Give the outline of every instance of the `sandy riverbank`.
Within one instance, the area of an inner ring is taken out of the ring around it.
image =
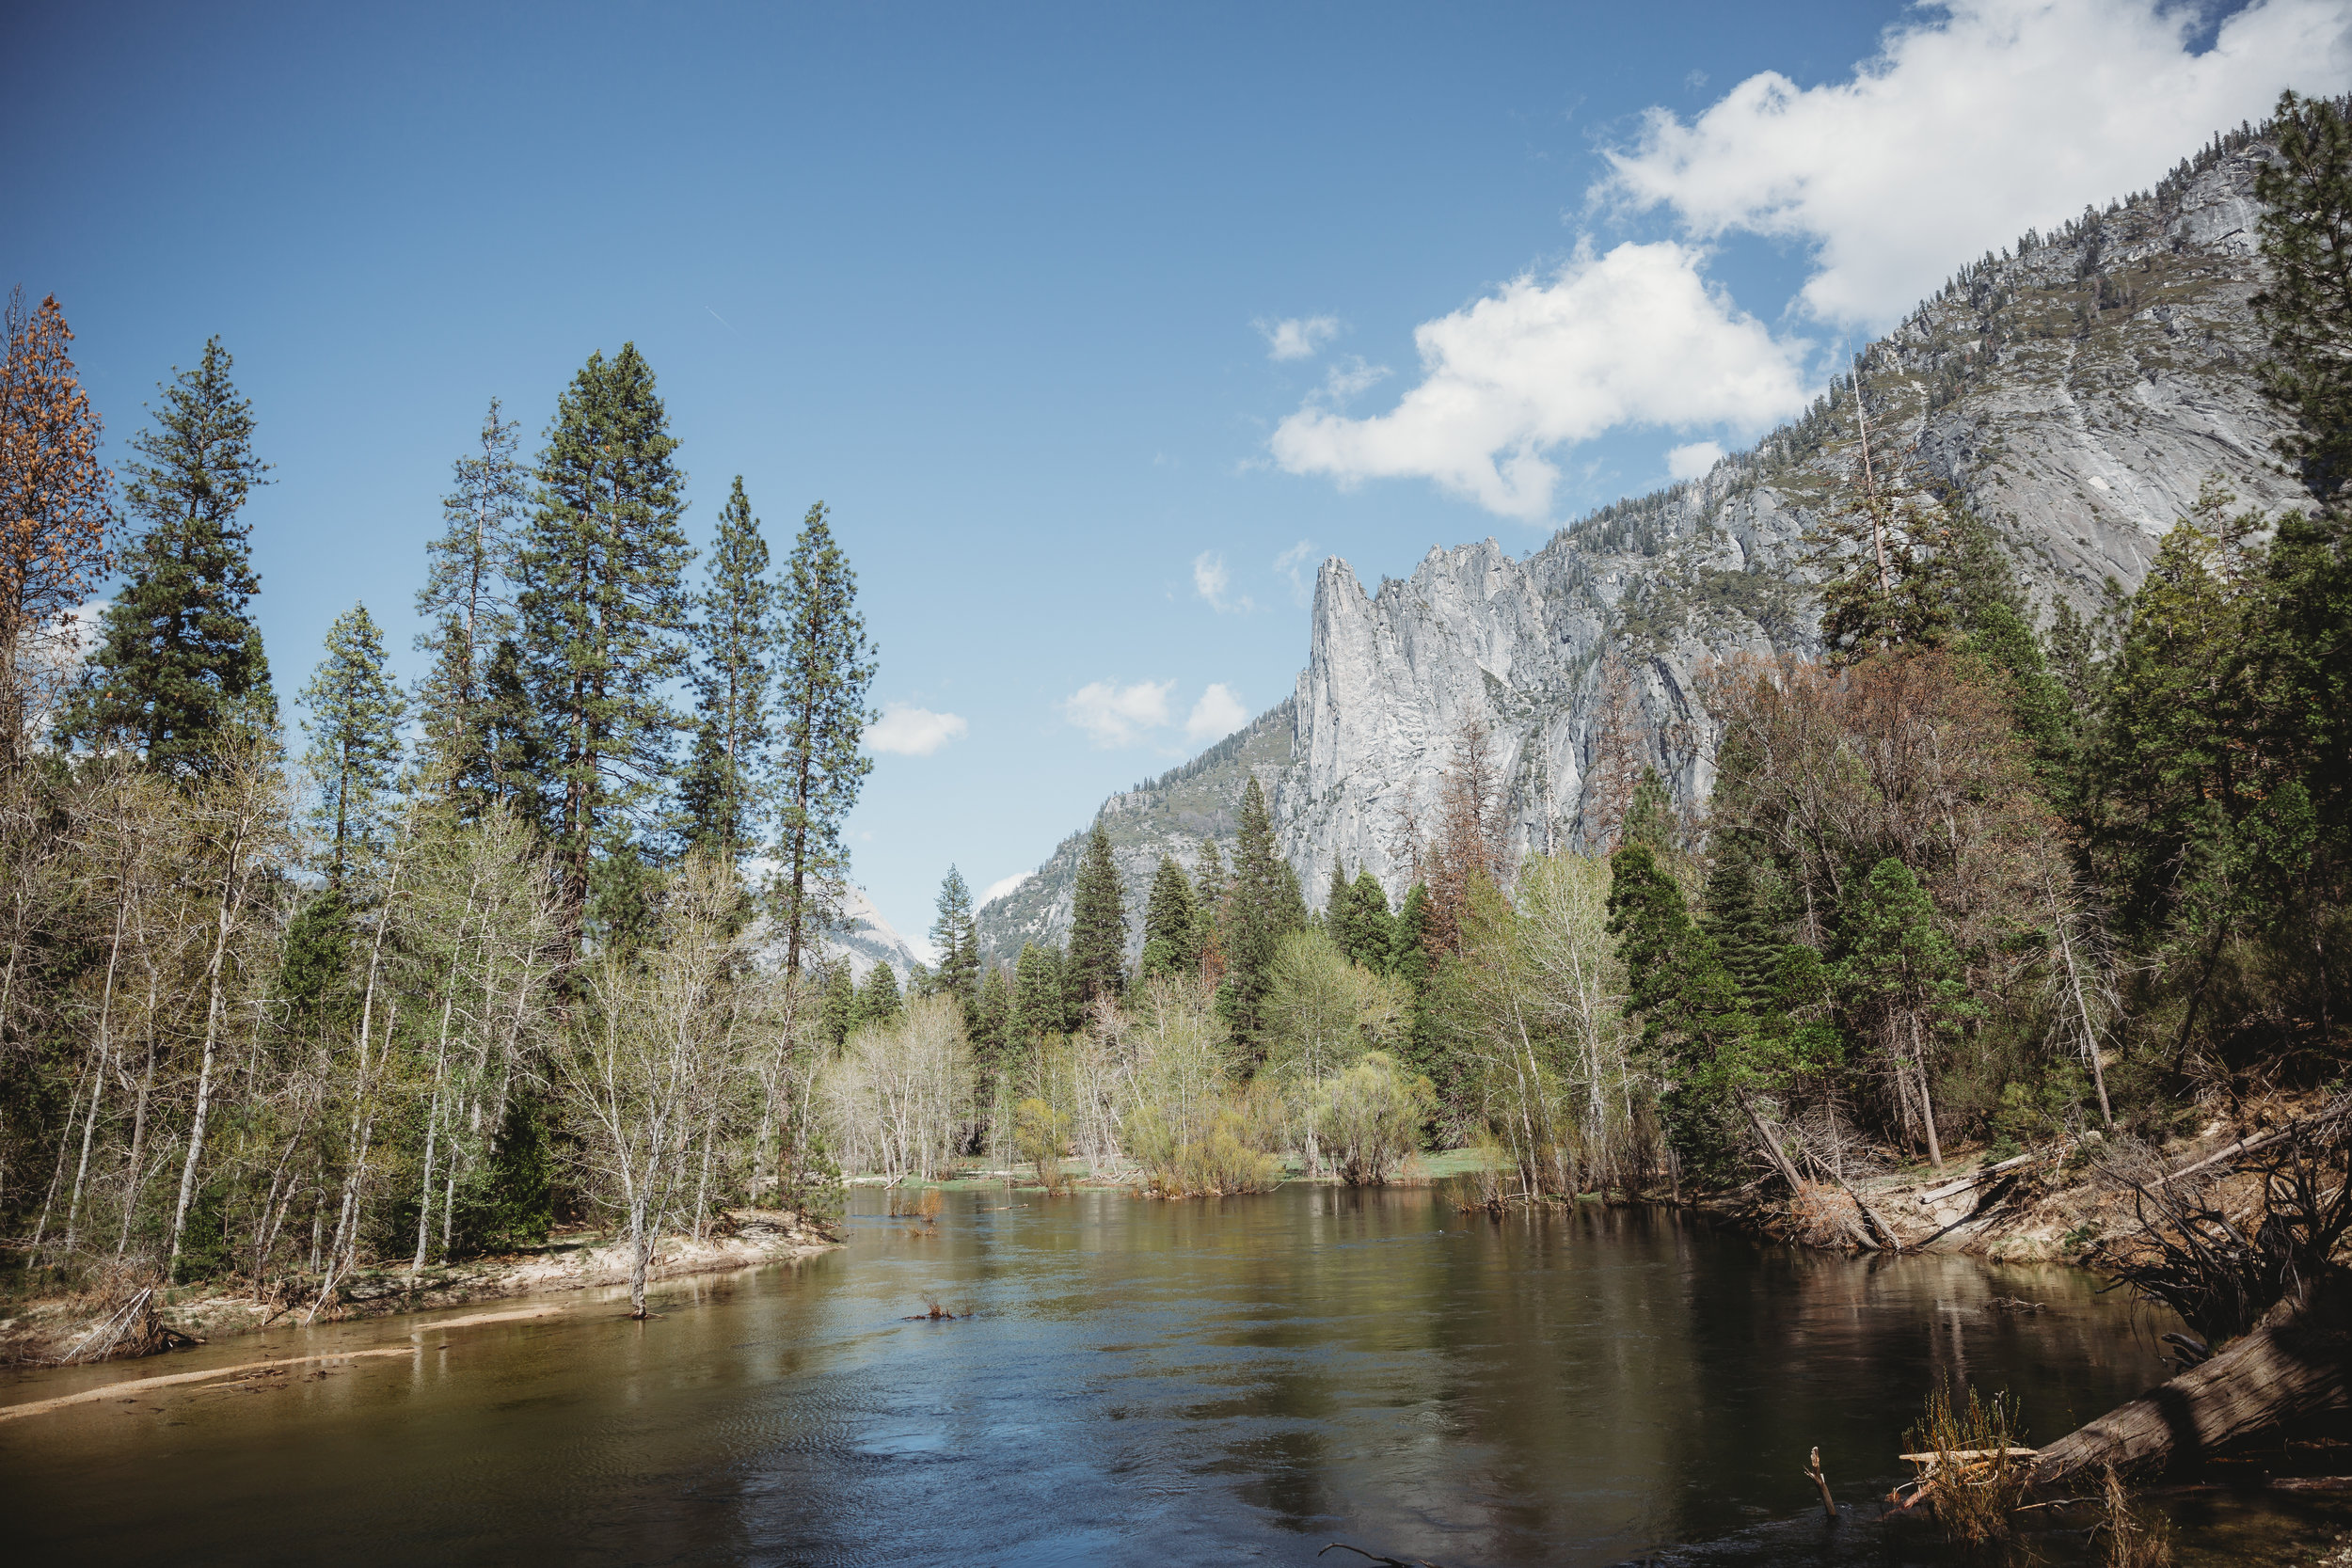
[[[628,1244],[592,1232],[553,1238],[544,1248],[428,1268],[412,1277],[405,1270],[362,1270],[338,1286],[332,1300],[317,1311],[317,1321],[339,1322],[628,1284],[629,1268]],[[700,1243],[683,1235],[663,1238],[649,1276],[655,1282],[813,1257],[841,1244],[839,1235],[820,1222],[794,1212],[730,1210]],[[262,1295],[199,1284],[154,1295],[151,1328],[206,1342],[260,1330],[290,1316],[298,1320],[313,1308],[318,1282],[294,1282],[283,1291]],[[0,1365],[53,1365],[127,1303],[124,1289],[21,1303],[12,1317],[0,1320]],[[169,1336],[150,1332],[136,1338],[161,1348]]]

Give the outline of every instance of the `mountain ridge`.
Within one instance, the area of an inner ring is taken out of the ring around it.
[[[1594,510],[1516,561],[1494,539],[1429,550],[1410,575],[1366,589],[1344,560],[1323,562],[1312,600],[1309,657],[1291,695],[1188,763],[1106,801],[1098,815],[1111,835],[1137,948],[1144,893],[1162,853],[1191,868],[1206,837],[1227,840],[1246,771],[1267,790],[1279,840],[1315,906],[1334,867],[1372,869],[1395,898],[1410,876],[1409,820],[1435,799],[1465,719],[1486,724],[1517,851],[1581,839],[1603,721],[1603,658],[1616,654],[1638,761],[1660,768],[1686,805],[1707,797],[1716,729],[1698,694],[1698,670],[1725,654],[1820,651],[1803,543],[1852,468],[1855,398],[1870,417],[1874,451],[1888,442],[1994,528],[2043,615],[2059,602],[2094,609],[2108,579],[2135,588],[2166,531],[2213,473],[2265,511],[2295,505],[2302,492],[2269,457],[2282,424],[2254,384],[2262,343],[2248,302],[2262,281],[2252,176],[2270,149],[2251,126],[2215,138],[2153,189],[1972,261],[1861,354],[1809,409],[1699,477]],[[1082,829],[1018,888],[978,911],[983,958],[1008,962],[1025,941],[1058,942],[1067,931]]]

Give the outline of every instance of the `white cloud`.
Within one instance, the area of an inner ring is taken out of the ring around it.
[[[1387,378],[1391,372],[1388,367],[1370,365],[1359,356],[1351,356],[1344,363],[1333,365],[1327,373],[1322,394],[1327,402],[1335,403],[1347,401]]]
[[[1029,880],[1036,874],[1032,871],[1025,871],[1002,879],[989,885],[979,895],[977,907],[984,907],[1011,893]]]
[[[1666,453],[1666,466],[1670,477],[1677,482],[1700,478],[1707,474],[1724,454],[1722,445],[1713,441],[1699,441],[1674,447]]]
[[[1258,321],[1252,324],[1269,343],[1268,358],[1277,361],[1289,361],[1311,357],[1340,332],[1340,323],[1331,315]]]
[[[1089,683],[1063,702],[1060,708],[1068,721],[1087,732],[1097,747],[1113,748],[1132,745],[1145,738],[1146,732],[1170,723],[1168,697],[1176,683],[1171,680],[1158,683],[1141,682],[1120,688],[1106,680]]]
[[[1229,571],[1221,552],[1205,551],[1195,558],[1193,564],[1193,581],[1197,594],[1219,614],[1252,610],[1256,607],[1247,595],[1233,600],[1227,596],[1231,582]]]
[[[1613,171],[1592,189],[1596,199],[1630,210],[1667,208],[1695,240],[1740,230],[1812,245],[1817,267],[1799,298],[1818,320],[1871,328],[1895,321],[1964,261],[2155,181],[2214,129],[2265,117],[2282,87],[2332,94],[2352,85],[2352,17],[2341,0],[2261,0],[2228,18],[2201,55],[2191,44],[2213,8],[2166,0],[1955,0],[1919,9],[1883,35],[1881,50],[1846,79],[1804,89],[1773,71],[1748,77],[1688,124],[1664,108],[1651,108],[1634,143],[1609,154]]]
[[[1273,570],[1289,581],[1293,602],[1301,607],[1311,605],[1312,596],[1312,576],[1307,569],[1314,549],[1311,540],[1300,540],[1277,557],[1272,563]]]
[[[1803,408],[1807,393],[1800,365],[1810,344],[1778,339],[1701,275],[1704,251],[1672,242],[1624,244],[1598,257],[1585,246],[1548,279],[1525,275],[1486,298],[1415,329],[1424,377],[1389,414],[1351,420],[1313,401],[1280,422],[1270,443],[1275,460],[1292,473],[1329,475],[1344,484],[1375,477],[1427,477],[1499,514],[1537,522],[1549,515],[1558,470],[1548,454],[1622,424],[1762,428]]]
[[[1195,743],[1216,740],[1228,736],[1247,722],[1249,715],[1240,700],[1231,689],[1222,683],[1214,683],[1207,688],[1192,708],[1185,726],[1186,739]]]
[[[968,724],[962,717],[948,713],[938,713],[917,706],[892,705],[865,733],[866,745],[876,752],[920,756],[930,754],[967,734]]]

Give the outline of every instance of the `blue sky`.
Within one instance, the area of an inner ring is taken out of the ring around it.
[[[17,16],[0,70],[11,149],[0,171],[0,279],[60,296],[117,461],[156,384],[217,332],[234,356],[277,482],[252,503],[262,624],[281,692],[300,687],[333,615],[364,599],[415,673],[413,595],[454,459],[498,394],[535,446],[560,389],[590,351],[634,340],[661,378],[702,540],[739,471],[780,555],[808,503],[823,498],[859,572],[891,724],[850,833],[858,876],[899,929],[917,935],[950,861],[979,889],[1033,865],[1112,790],[1159,771],[1286,693],[1307,650],[1301,585],[1334,553],[1368,581],[1406,572],[1430,546],[1492,535],[1518,554],[1593,505],[1649,488],[1765,429],[1816,389],[1828,365],[1972,255],[2154,179],[2217,125],[2260,115],[2282,86],[2342,91],[2352,78],[2344,0],[2284,0],[2194,15],[2125,0],[1976,0],[1949,10],[1875,5],[1039,7],[40,8]]]

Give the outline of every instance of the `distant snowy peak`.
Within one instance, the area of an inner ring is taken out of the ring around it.
[[[853,977],[861,982],[877,963],[891,966],[903,985],[916,963],[931,961],[928,942],[918,946],[901,936],[881,913],[862,888],[852,885],[845,892],[840,927],[818,945],[818,957],[828,965],[846,957]],[[771,940],[761,944],[763,957],[782,961],[782,942]]]

